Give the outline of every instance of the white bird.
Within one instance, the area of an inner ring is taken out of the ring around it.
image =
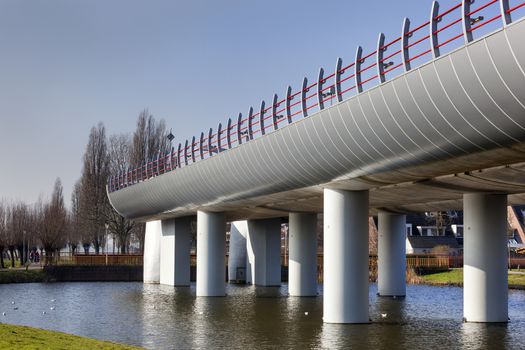
[[[307,315],[310,313],[306,312],[303,314]]]
[[[5,316],[6,316],[6,312],[2,312],[2,315]]]
[[[387,317],[387,313],[382,313],[381,316],[382,318],[386,318]]]
[[[50,307],[50,310],[55,310],[55,309],[54,305],[53,307]]]
[[[14,305],[15,303],[15,301],[13,301],[10,303]]]
[[[44,315],[47,313],[44,311],[41,313]]]
[[[55,299],[51,299],[51,302],[55,302],[57,300]]]

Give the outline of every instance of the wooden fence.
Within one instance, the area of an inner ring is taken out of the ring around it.
[[[143,256],[138,254],[108,254],[106,259],[106,254],[91,254],[87,255],[81,254],[62,254],[53,256],[47,261],[45,255],[40,262],[41,265],[79,265],[83,266],[90,265],[143,265]],[[463,267],[463,256],[446,256],[424,255],[406,255],[406,264],[407,268],[459,268]],[[525,258],[517,257],[511,257],[508,261],[510,268],[525,268]],[[375,271],[377,268],[377,255],[369,255],[369,264],[370,270]],[[317,253],[317,260],[318,270],[322,271],[323,263],[323,253]],[[283,255],[281,259],[282,266],[288,266],[288,257]],[[191,253],[191,266],[196,266],[196,255]],[[228,260],[228,256],[226,254],[226,264]]]
[[[108,254],[106,257],[106,254],[77,254],[73,255],[65,253],[67,254],[63,254],[55,255],[49,258],[44,257],[40,261],[40,265],[71,265],[84,266],[107,265],[122,265],[131,266],[143,265],[143,255],[135,254]]]

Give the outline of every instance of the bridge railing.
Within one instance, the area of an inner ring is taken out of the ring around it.
[[[326,76],[324,68],[320,68],[317,79],[310,82],[305,76],[300,88],[295,91],[289,85],[283,96],[273,95],[271,102],[262,101],[258,109],[250,107],[246,115],[239,113],[237,118],[229,118],[226,123],[219,123],[216,131],[212,128],[196,137],[178,144],[177,150],[173,148],[166,154],[159,154],[153,159],[145,160],[141,164],[130,167],[108,178],[108,191],[112,192],[211,157],[217,154],[252,140],[308,116],[312,109],[323,110],[327,103],[340,102],[397,76],[494,30],[510,24],[514,19],[522,17],[525,13],[525,2],[513,0],[486,0],[478,4],[471,0],[463,0],[441,11],[437,1],[433,2],[428,21],[412,27],[409,18],[404,19],[400,36],[388,41],[383,33],[379,34],[376,49],[365,55],[361,47],[357,47],[354,59],[345,64],[341,58],[337,58],[334,72]]]

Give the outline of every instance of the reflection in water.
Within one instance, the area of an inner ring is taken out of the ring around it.
[[[461,342],[463,349],[480,349],[484,348],[489,349],[506,349],[519,348],[525,344],[512,344],[510,340],[507,336],[507,323],[498,324],[467,323],[463,323],[461,329]]]
[[[376,297],[377,286],[371,283],[369,298],[371,324],[359,325],[323,324],[322,319],[322,297],[288,297],[287,284],[280,287],[264,287],[227,285],[227,297],[195,297],[195,287],[173,287],[135,283],[54,283],[46,284],[0,285],[0,321],[62,331],[85,336],[138,345],[153,349],[191,348],[204,349],[249,349],[253,348],[340,349],[420,349],[432,346],[444,349],[521,348],[525,342],[525,291],[513,291],[509,292],[509,314],[512,321],[507,325],[462,324],[462,288],[453,287],[407,286],[407,297],[395,299]],[[17,310],[13,308],[12,300],[16,302]]]

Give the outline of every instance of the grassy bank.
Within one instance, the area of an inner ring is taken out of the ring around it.
[[[451,269],[450,271],[420,276],[419,275],[420,283],[424,283],[438,285],[452,285],[463,286],[463,269]],[[523,289],[525,289],[525,275],[519,274],[509,274],[508,279],[509,287]]]
[[[22,269],[8,269],[4,270],[0,270],[0,284],[11,283],[25,283],[46,282],[50,282],[54,281],[53,277],[48,275],[46,272],[41,269],[24,270]]]
[[[72,335],[60,332],[51,331],[22,326],[3,324],[0,323],[0,348],[3,349],[90,349],[112,349],[116,350],[127,349],[141,349],[141,348],[104,341]]]

